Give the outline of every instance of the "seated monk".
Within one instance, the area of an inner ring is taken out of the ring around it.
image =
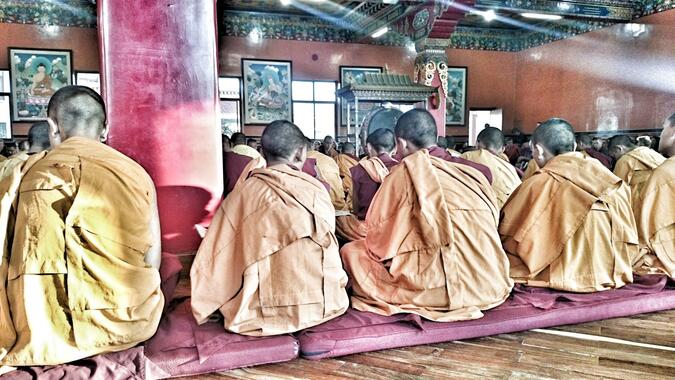
[[[199,325],[207,322],[212,313],[219,310],[223,316],[225,330],[246,335],[263,336],[289,333],[316,325],[343,314],[349,305],[345,289],[347,278],[340,261],[334,223],[335,217],[329,196],[321,183],[300,170],[306,158],[305,138],[298,127],[287,121],[274,121],[265,128],[261,142],[264,156],[268,164],[267,168],[253,170],[245,181],[234,188],[233,192],[223,200],[197,253],[190,272],[193,314]]]
[[[365,239],[349,243],[342,248],[341,255],[353,287],[352,305],[355,309],[386,315],[401,313],[413,313],[435,321],[453,321],[481,318],[483,310],[490,309],[504,302],[509,296],[513,284],[508,275],[508,261],[500,242],[497,227],[499,215],[493,190],[483,174],[471,166],[448,161],[431,155],[428,148],[436,146],[436,127],[434,117],[425,109],[414,109],[402,115],[396,125],[397,150],[406,158],[394,167],[375,195],[366,218],[367,232]]]
[[[345,201],[349,207],[352,203],[353,183],[350,171],[351,168],[358,164],[359,159],[356,156],[356,150],[354,144],[345,141],[342,148],[343,152],[337,155],[335,159],[338,165],[340,177],[342,178],[343,190],[345,194]]]
[[[41,152],[50,148],[49,133],[49,124],[46,122],[37,122],[30,127],[28,134],[28,143],[29,147],[26,153],[21,151],[4,161],[0,163],[0,180],[12,174],[14,168],[26,161],[30,155]]]
[[[575,152],[574,130],[566,120],[554,118],[542,123],[535,131],[532,138],[533,156],[541,168],[515,191],[502,209],[502,218],[499,229],[503,243],[511,264],[510,276],[516,281],[530,286],[547,287],[564,291],[583,292],[592,292],[616,288],[632,282],[631,260],[637,256],[637,234],[634,220],[630,207],[630,188],[597,160]]]
[[[635,203],[635,216],[638,228],[641,250],[641,256],[634,268],[637,272],[654,271],[663,272],[675,279],[675,204],[674,200],[675,188],[675,113],[665,120],[659,143],[659,151],[669,158],[654,170],[651,175],[644,183],[640,194]]]
[[[492,183],[493,178],[490,169],[486,166],[482,164],[476,163],[460,157],[456,157],[451,154],[446,150],[436,145],[438,140],[435,138],[433,143],[427,147],[428,153],[432,156],[443,159],[450,162],[462,164],[469,166],[477,170],[483,174],[487,179],[489,183]],[[397,156],[405,157],[401,151],[397,151]]]
[[[614,174],[620,178],[630,186],[632,199],[634,203],[638,199],[642,187],[654,170],[664,162],[665,158],[657,152],[648,147],[639,146],[635,145],[629,136],[623,135],[618,135],[611,138],[608,143],[608,148],[610,155],[617,159],[614,170]]]
[[[340,170],[338,165],[334,159],[317,151],[311,150],[307,152],[307,158],[315,160],[315,169],[318,175],[319,181],[327,185],[331,201],[335,210],[336,235],[342,241],[351,241],[356,240],[365,235],[364,227],[354,215],[350,211],[350,205],[346,203],[345,193],[340,175]]]
[[[134,161],[100,142],[106,134],[106,115],[102,98],[93,90],[80,86],[67,86],[58,90],[50,99],[48,111],[53,150],[33,155],[9,177],[0,183],[2,194],[0,217],[5,227],[0,287],[0,363],[11,366],[60,364],[102,353],[127,349],[150,338],[157,330],[164,302],[160,287],[159,263],[161,256],[159,223],[154,185],[147,173]],[[17,202],[15,208],[3,207],[13,201]]]
[[[392,158],[396,148],[396,145],[394,132],[386,128],[380,128],[371,133],[366,140],[366,148],[369,158],[360,162],[355,166],[350,169],[353,180],[353,202],[352,206],[354,215],[360,220],[364,220],[373,198],[382,183],[391,170],[399,162]]]
[[[477,137],[477,150],[466,152],[461,156],[468,160],[485,165],[489,168],[493,176],[492,186],[495,192],[497,200],[497,207],[501,208],[515,189],[520,185],[521,181],[516,169],[510,163],[507,158],[502,157],[504,149],[504,137],[500,129],[492,127],[487,127],[480,132]]]
[[[587,134],[578,134],[576,140],[577,146],[576,150],[580,152],[585,156],[591,157],[596,159],[600,161],[604,166],[610,170],[612,170],[613,164],[613,158],[593,148],[593,140],[591,136]]]
[[[540,168],[535,159],[530,159],[527,164],[527,166],[521,178],[522,182],[534,175]]]
[[[229,194],[232,190],[250,161],[262,158],[260,154],[254,149],[247,145],[247,138],[243,133],[237,132],[232,135],[230,141],[233,146],[229,151],[224,149],[223,155],[224,177],[225,184],[224,189],[224,195]]]

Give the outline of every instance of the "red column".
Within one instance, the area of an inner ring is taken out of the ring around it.
[[[164,0],[98,0],[99,39],[101,54],[103,96],[107,105],[110,145],[140,163],[151,175],[157,187],[164,251],[175,253],[195,251],[200,241],[194,225],[208,220],[219,203],[222,192],[222,155],[220,145],[217,80],[218,74],[215,0],[186,1]]]

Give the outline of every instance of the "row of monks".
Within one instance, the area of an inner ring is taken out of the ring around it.
[[[383,314],[414,313],[435,321],[454,321],[481,317],[481,311],[497,306],[509,296],[513,283],[577,292],[593,292],[618,288],[633,281],[633,273],[659,273],[675,277],[675,212],[672,208],[675,173],[673,162],[650,148],[636,145],[626,136],[614,136],[608,143],[610,157],[592,149],[589,135],[576,136],[568,121],[552,118],[537,127],[530,143],[531,159],[524,173],[516,168],[504,153],[505,139],[500,129],[487,127],[477,136],[477,149],[462,154],[439,146],[434,119],[426,110],[415,109],[362,137],[368,156],[359,160],[352,144],[345,142],[339,154],[329,136],[318,152],[291,122],[277,121],[268,126],[262,136],[263,156],[244,146],[245,136],[233,135],[234,148],[226,144],[224,156],[227,195],[198,253],[191,274],[194,317],[201,323],[219,309],[228,330],[249,335],[270,335],[299,330],[337,316],[349,305],[342,285],[347,278],[352,308]],[[675,115],[665,121],[660,150],[669,157],[673,156]]]
[[[196,255],[190,274],[193,316],[199,324],[219,317],[228,331],[257,336],[290,333],[338,317],[349,307],[381,314],[415,313],[434,321],[453,321],[480,318],[483,312],[507,300],[514,283],[589,293],[620,287],[632,281],[634,272],[657,272],[675,275],[675,210],[672,202],[675,180],[675,115],[665,121],[660,150],[670,158],[646,174],[633,165],[632,178],[642,178],[640,186],[624,181],[593,158],[576,152],[572,127],[562,119],[550,119],[537,128],[532,137],[533,158],[540,168],[521,183],[517,170],[500,156],[504,138],[497,129],[486,129],[479,137],[479,150],[457,157],[437,145],[436,122],[426,110],[416,109],[363,137],[368,155],[359,161],[348,143],[340,155],[326,143],[324,154],[311,149],[311,144],[298,127],[285,120],[270,123],[261,135],[262,156],[240,136],[233,136],[234,145],[225,155],[227,192]],[[136,162],[102,143],[107,135],[105,106],[100,96],[86,87],[68,86],[56,91],[49,104],[47,124],[34,126],[29,133],[31,148],[24,158],[11,157],[9,173],[0,183],[2,259],[0,269],[0,365],[9,366],[58,364],[105,352],[124,350],[150,338],[158,327],[164,303],[158,269],[161,257],[160,234],[155,191],[151,178]]]

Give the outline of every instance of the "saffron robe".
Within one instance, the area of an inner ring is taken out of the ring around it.
[[[392,158],[387,154],[382,154],[376,157],[363,160],[357,165],[350,169],[353,180],[353,201],[352,206],[354,215],[358,217],[360,220],[364,220],[373,198],[384,179],[398,162]]]
[[[445,150],[453,157],[461,157],[462,154],[454,149],[448,148]]]
[[[113,149],[91,139],[71,137],[44,156],[44,152],[31,158],[0,184],[3,189],[0,214],[3,221],[9,221],[3,244],[2,283],[6,283],[0,304],[4,317],[0,331],[2,351],[6,353],[0,362],[9,366],[61,364],[100,353],[124,350],[150,338],[157,330],[164,303],[160,285],[159,271],[145,263],[145,256],[152,244],[151,217],[155,201],[154,186],[149,176],[137,163]],[[7,320],[7,312],[11,312],[11,321]]]
[[[443,159],[450,162],[467,165],[481,172],[487,179],[489,183],[492,183],[493,179],[489,168],[484,165],[470,161],[460,157],[453,157],[445,150],[436,146],[435,146],[428,149],[428,153],[432,156]]]
[[[467,165],[453,163],[430,155],[425,148],[405,158],[392,170],[377,192],[366,217],[367,238],[345,245],[340,252],[353,287],[352,305],[355,309],[386,315],[398,313],[414,313],[435,321],[454,321],[480,318],[483,310],[495,307],[508,298],[513,284],[508,275],[508,261],[500,242],[497,227],[499,215],[493,191],[483,174]]]
[[[495,155],[489,151],[484,149],[470,151],[463,154],[462,158],[487,166],[490,170],[493,176],[492,187],[494,189],[497,201],[497,206],[501,209],[508,199],[511,194],[521,183],[520,178],[515,168],[511,165],[507,159]]]
[[[348,154],[339,154],[335,159],[338,165],[340,177],[342,179],[343,189],[345,196],[344,196],[347,207],[351,208],[352,203],[353,191],[353,182],[351,174],[350,169],[358,164],[358,158],[352,155]]]
[[[192,289],[192,311],[197,322],[202,325],[216,309],[224,316],[224,329],[246,335],[263,336],[289,333],[319,324],[342,314],[349,305],[345,289],[347,278],[341,264],[335,234],[334,209],[322,184],[308,175],[285,165],[276,165],[271,167],[256,170],[222,202],[196,255],[190,274]]]
[[[235,145],[231,150],[231,152],[241,155],[249,157],[253,159],[261,157],[261,154],[255,149],[245,144],[238,144],[240,145]]]
[[[576,152],[556,156],[517,189],[502,209],[502,218],[499,229],[505,249],[511,263],[511,277],[518,282],[531,286],[546,287],[565,291],[582,292],[593,292],[620,287],[633,281],[631,263],[638,256],[637,232],[631,208],[629,188],[598,161]]]
[[[16,154],[1,162],[0,163],[0,180],[1,180],[12,174],[15,167],[21,164],[27,160],[29,156],[28,154],[22,152],[17,154]]]
[[[642,187],[654,170],[665,161],[665,158],[657,152],[647,147],[638,147],[623,155],[617,162],[615,166],[614,173],[616,175],[629,185],[631,189],[632,199],[634,203],[638,200]],[[637,211],[634,207],[636,213]]]
[[[641,256],[634,267],[637,272],[645,272],[652,268],[667,274],[672,278],[675,278],[675,155],[654,170],[648,180],[644,182],[640,195],[634,206],[639,238],[640,238]]]
[[[532,176],[540,169],[537,163],[534,159],[530,159],[521,179],[524,181]]]
[[[337,237],[344,241],[352,241],[364,236],[365,232],[364,226],[359,221],[350,211],[350,206],[346,202],[344,194],[345,194],[340,175],[340,170],[337,162],[328,156],[316,151],[308,151],[306,156],[310,159],[315,159],[316,163],[315,167],[321,181],[329,184],[329,192],[330,198],[336,212],[336,231]]]

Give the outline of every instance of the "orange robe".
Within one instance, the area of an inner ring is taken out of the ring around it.
[[[342,314],[349,305],[345,289],[347,278],[341,264],[334,229],[334,210],[323,185],[311,176],[285,165],[276,165],[265,169],[254,170],[246,180],[235,188],[221,204],[195,258],[190,274],[192,289],[192,311],[199,324],[205,323],[213,312],[219,310],[224,317],[224,326],[227,330],[246,335],[263,336],[289,333],[319,324]]]
[[[451,156],[456,157],[461,157],[462,155],[461,153],[453,149],[449,148],[446,149],[446,150]]]
[[[346,154],[339,154],[335,159],[338,165],[339,171],[340,176],[342,180],[343,188],[346,205],[350,208],[352,204],[353,190],[353,184],[352,177],[349,169],[358,164],[358,159],[352,155]]]
[[[675,278],[675,155],[660,165],[644,183],[639,197],[635,205],[637,223],[642,255],[634,267],[636,271],[643,272],[652,268],[668,274],[671,278]]]
[[[497,200],[497,206],[501,209],[508,199],[511,193],[522,183],[515,168],[509,162],[506,158],[492,154],[490,151],[483,149],[470,151],[463,154],[462,158],[487,166],[490,170],[493,176],[492,186],[495,192]]]
[[[344,194],[345,194],[338,164],[330,157],[317,151],[307,151],[307,157],[316,159],[316,170],[321,180],[330,186],[329,194],[336,213],[336,234],[341,240],[352,241],[364,236],[365,232],[365,228],[355,215],[351,214],[350,207],[346,202]]]
[[[1,162],[0,163],[0,180],[1,180],[12,174],[14,168],[27,160],[29,156],[28,154],[21,152],[10,157]]]
[[[531,159],[528,163],[527,167],[523,175],[521,180],[524,181],[532,176],[540,169],[537,163],[534,159]]]
[[[581,153],[573,152],[555,157],[516,190],[502,209],[502,219],[499,229],[505,249],[511,263],[511,278],[531,286],[548,287],[565,291],[591,292],[617,288],[633,281],[631,263],[637,257],[638,245],[636,226],[630,207],[630,191],[627,185],[607,169],[596,159],[584,157]]]
[[[655,151],[647,147],[638,147],[625,154],[617,160],[614,170],[614,174],[616,175],[629,185],[631,189],[632,199],[634,204],[639,197],[641,189],[644,184],[655,169],[665,161],[664,157]]]
[[[160,271],[145,264],[145,255],[152,245],[151,217],[154,206],[154,186],[149,176],[137,163],[111,148],[90,139],[71,137],[40,159],[44,153],[32,157],[0,184],[3,189],[0,214],[9,227],[4,236],[2,283],[6,283],[0,304],[4,317],[0,332],[1,351],[7,353],[0,362],[10,366],[59,364],[101,353],[127,349],[151,337],[158,326],[164,303],[160,287]]]
[[[344,245],[341,251],[343,261],[353,286],[352,306],[356,309],[386,315],[398,313],[414,313],[435,321],[454,321],[480,318],[483,310],[497,306],[509,297],[512,283],[508,276],[508,261],[500,242],[497,230],[499,212],[495,205],[494,194],[485,176],[479,171],[467,165],[454,163],[430,155],[427,150],[423,149],[407,157],[393,169],[376,194],[366,217],[367,238]]]

